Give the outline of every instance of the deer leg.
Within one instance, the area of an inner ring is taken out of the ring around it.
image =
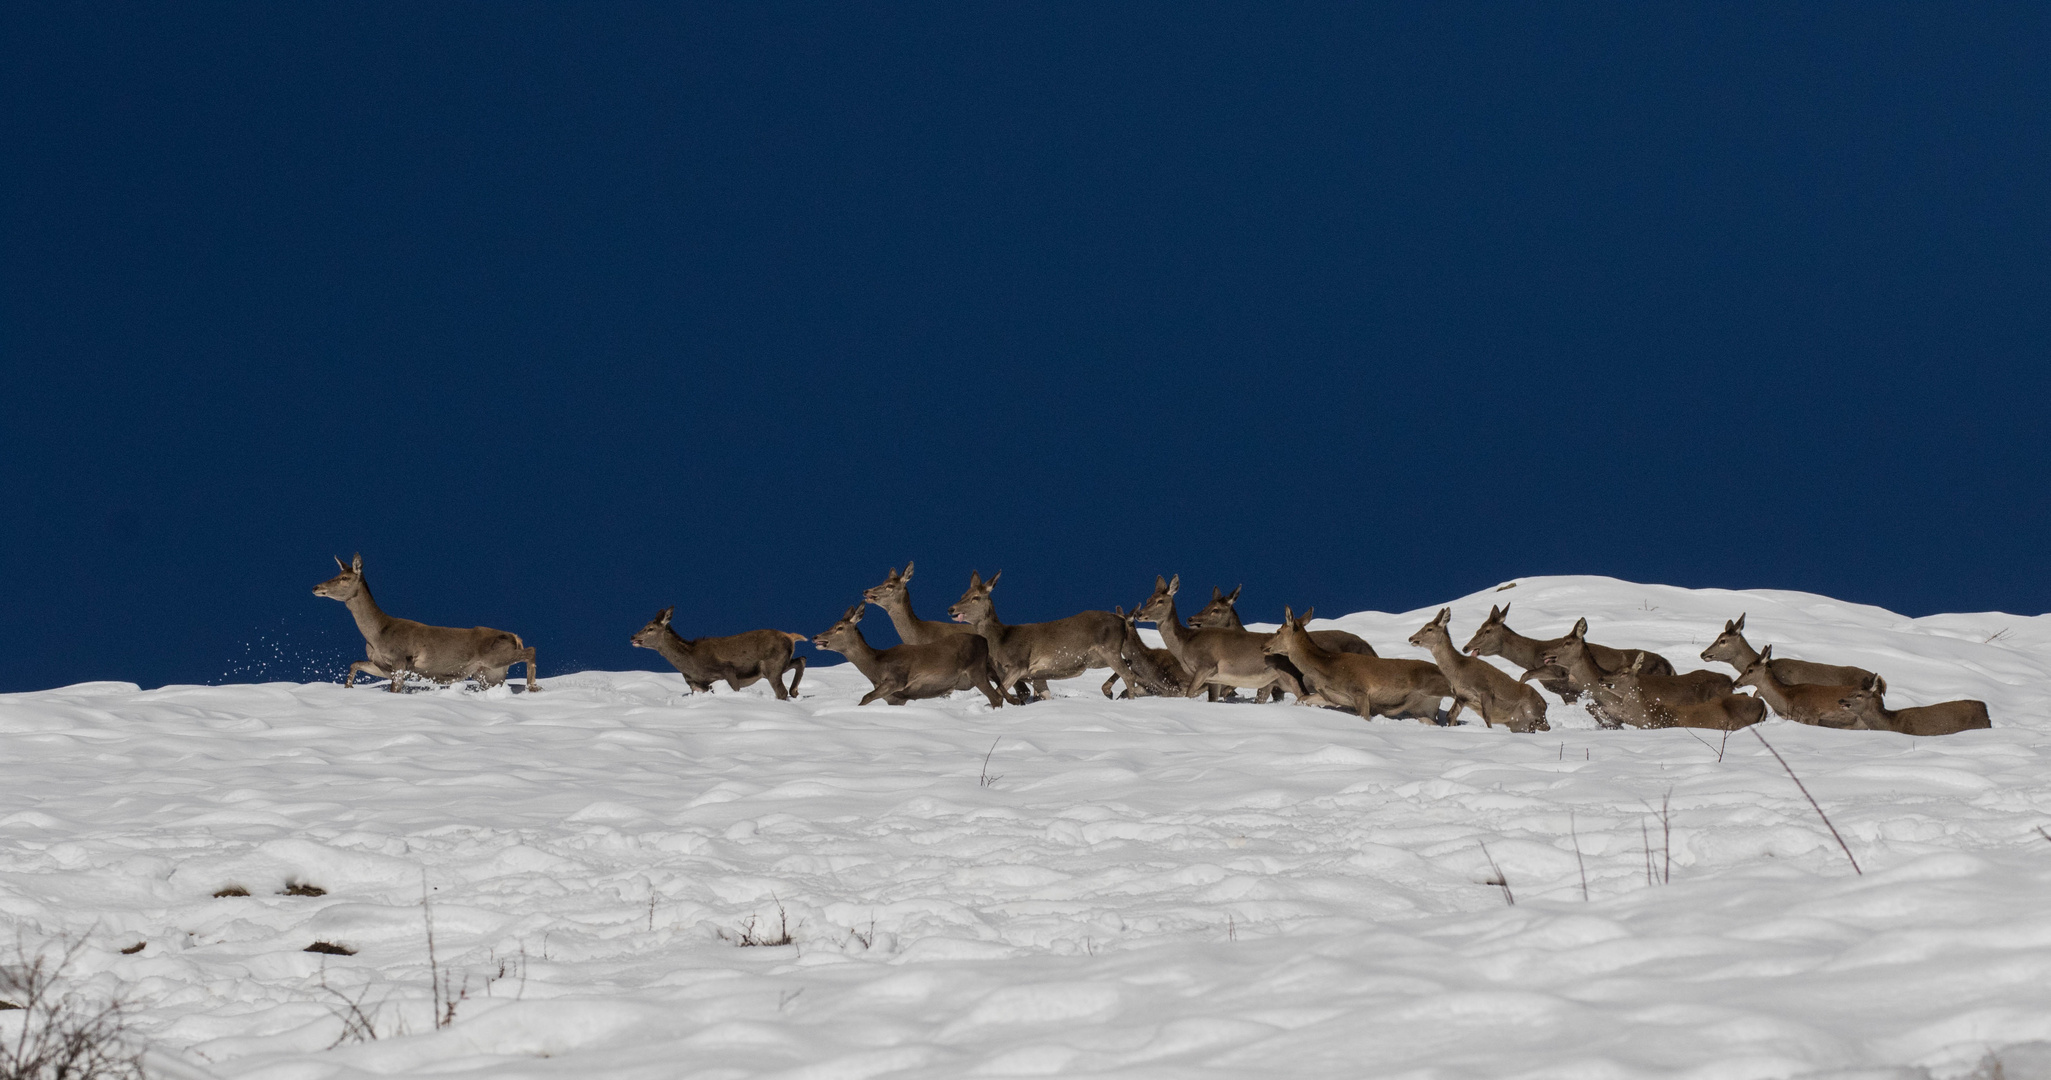
[[[352,688],[358,671],[365,671],[376,677],[387,677],[388,673],[374,662],[367,660],[353,663],[349,668],[345,682],[345,688]]]
[[[876,684],[869,693],[863,696],[858,702],[858,706],[866,705],[877,699],[889,699],[888,704],[902,704],[904,700],[902,693],[905,687],[902,680],[886,676],[885,681]]]
[[[1001,708],[1005,701],[998,688],[992,681],[987,673],[977,673],[974,679],[974,689],[980,690],[989,702],[991,709]],[[1013,704],[1023,704],[1014,700]]]
[[[1050,696],[1049,688],[1047,682],[1044,678],[1034,678],[1032,684],[1034,693],[1038,698],[1045,699]]]
[[[535,662],[536,652],[535,647],[525,647],[519,655],[519,662],[524,663],[526,674],[526,691],[530,693],[538,691],[536,666]]]
[[[1459,716],[1468,704],[1456,695],[1453,699],[1453,704],[1446,714],[1445,721],[1445,726],[1456,726],[1459,722]]]
[[[1119,681],[1120,676],[1114,672],[1102,685],[1102,693],[1108,699],[1115,699],[1112,687]]]
[[[790,667],[793,672],[788,691],[788,697],[793,698],[797,696],[797,689],[805,670],[806,664],[806,659],[800,656],[793,658]],[[781,673],[775,681],[779,690],[778,699],[787,699],[782,691],[781,680]]]

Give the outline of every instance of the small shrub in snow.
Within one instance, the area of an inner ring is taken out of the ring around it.
[[[103,1001],[88,998],[66,987],[70,969],[85,942],[64,941],[59,949],[31,949],[17,939],[14,960],[0,965],[0,999],[13,1006],[0,1021],[0,1080],[142,1080],[141,1046],[129,1028],[127,1006],[119,998]]]
[[[750,915],[736,934],[732,935],[723,930],[719,931],[720,937],[742,947],[769,946],[781,946],[793,944],[793,940],[788,927],[787,913],[780,900],[772,896],[778,911],[778,930],[772,933],[765,929],[757,930],[757,916]]]

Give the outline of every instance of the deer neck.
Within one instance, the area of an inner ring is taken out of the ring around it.
[[[907,588],[901,590],[887,601],[879,604],[890,619],[901,641],[913,641],[921,636],[919,632],[925,621],[918,618],[913,611]]]
[[[663,634],[656,640],[655,651],[676,666],[693,660],[693,651],[690,642],[681,638],[672,628],[664,627]]]
[[[1286,650],[1286,657],[1300,669],[1321,675],[1327,669],[1337,654],[1318,645],[1310,636],[1306,629],[1294,634]]]
[[[1227,608],[1225,611],[1225,627],[1230,629],[1239,630],[1244,630],[1244,626],[1242,621],[1238,615],[1235,608]]]
[[[1742,671],[1758,659],[1759,653],[1749,645],[1742,635],[1738,635],[1731,648],[1732,654],[1730,661],[1738,670]]]
[[[1162,638],[1164,647],[1180,662],[1189,636],[1189,631],[1182,623],[1172,597],[1168,597],[1166,605],[1167,609],[1163,618],[1156,621],[1157,629]]]
[[[972,630],[982,636],[993,646],[1001,643],[1010,627],[1000,621],[995,611],[994,603],[991,603],[982,616],[973,620],[968,624]]]
[[[1499,654],[1511,662],[1527,670],[1541,666],[1539,662],[1545,646],[1561,644],[1559,641],[1545,642],[1522,635],[1509,628],[1506,623],[1501,625],[1504,640]]]
[[[1450,670],[1456,667],[1462,659],[1468,659],[1453,646],[1450,635],[1442,631],[1428,636],[1427,647],[1442,670]]]
[[[882,667],[879,653],[869,645],[859,628],[850,627],[851,640],[842,653],[852,663],[873,683],[879,682]]]
[[[1592,651],[1584,643],[1571,663],[1565,665],[1569,680],[1578,688],[1590,688],[1601,684],[1604,676],[1609,675],[1593,659]],[[1513,658],[1513,662],[1524,663]],[[1534,664],[1524,666],[1533,667],[1538,665]]]
[[[1759,665],[1760,678],[1753,684],[1761,698],[1778,713],[1783,716],[1789,715],[1790,699],[1785,687],[1776,677],[1769,664]]]
[[[377,643],[392,621],[376,604],[366,581],[360,582],[358,591],[344,603],[367,642]]]

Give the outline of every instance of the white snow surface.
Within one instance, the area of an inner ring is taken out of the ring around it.
[[[338,685],[82,686],[0,697],[0,915],[30,942],[66,933],[90,942],[75,966],[88,991],[126,994],[161,1075],[304,1080],[359,1076],[536,1077],[1623,1077],[1961,1076],[1991,1051],[2051,1038],[2051,615],[1957,614],[1916,619],[1803,593],[1678,588],[1555,576],[1453,601],[1456,642],[1504,599],[1520,632],[1552,636],[1587,615],[1596,641],[1659,650],[1687,671],[1726,619],[1746,611],[1753,645],[1883,672],[1893,707],[1973,696],[1989,703],[1995,728],[1934,739],[1769,723],[1760,728],[1821,802],[1865,872],[1857,875],[1802,793],[1753,735],[1597,730],[1584,711],[1552,701],[1550,734],[1375,720],[1305,706],[1103,699],[1100,673],[1057,686],[1057,700],[991,711],[977,693],[902,707],[853,705],[868,683],[850,666],[813,668],[788,704],[757,688],[692,696],[677,674],[587,672],[545,679],[545,693],[345,690]],[[422,881],[430,892],[438,962],[468,994],[446,1030],[432,1027]],[[1329,619],[1397,657],[1435,609]],[[342,1027],[324,980],[374,1011],[386,1037],[332,1047]],[[742,947],[732,938],[776,929],[782,905],[794,945]],[[301,951],[318,939],[358,950],[326,958]],[[325,888],[321,897],[280,895],[289,881]],[[1491,857],[1516,903],[1489,881]]]

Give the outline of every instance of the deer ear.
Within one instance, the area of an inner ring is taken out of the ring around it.
[[[968,587],[969,591],[974,591],[981,587],[982,583],[979,572],[972,570],[971,576]]]
[[[1122,617],[1126,614],[1122,606],[1123,605],[1114,605],[1114,613]]]
[[[1759,657],[1759,662],[1763,663],[1771,659],[1771,651],[1773,646],[1769,644],[1764,647],[1760,652]]]
[[[339,569],[344,572],[349,572],[350,567],[337,557],[333,557]]]
[[[658,614],[657,619],[662,625],[666,626],[670,625],[674,610],[673,605],[664,609]]]
[[[1435,620],[1435,623],[1442,626],[1450,624],[1450,607],[1444,607],[1440,612]]]
[[[994,587],[997,582],[1001,577],[1002,571],[1000,570],[989,578],[984,584],[986,589],[990,589]]]
[[[350,569],[354,572],[360,574],[363,566],[363,561],[360,553],[355,553]]]
[[[1506,618],[1511,608],[1511,603],[1506,603],[1501,607],[1500,618]]]
[[[1746,613],[1742,613],[1735,622],[1731,625],[1731,629],[1739,631],[1744,630],[1746,618]]]
[[[1642,651],[1638,651],[1632,664],[1630,669],[1632,673],[1637,673],[1641,672],[1646,659],[1646,654]]]
[[[1299,618],[1299,625],[1307,624],[1314,614],[1314,607],[1305,610]]]
[[[1863,684],[1863,689],[1870,692],[1884,692],[1884,689],[1881,678],[1876,674],[1866,679]]]
[[[1168,595],[1173,596],[1179,589],[1179,573],[1170,580],[1167,586]]]
[[[1236,585],[1234,590],[1226,597],[1227,603],[1235,603],[1243,588],[1243,584]]]
[[[843,621],[853,624],[860,622],[866,609],[866,603],[858,603],[849,609],[843,616]]]
[[[1214,585],[1213,592],[1213,602],[1217,601],[1223,598],[1222,590],[1218,587]]]
[[[1284,624],[1292,624],[1296,621],[1290,606],[1285,605],[1284,614]]]
[[[1586,617],[1581,617],[1572,629],[1572,636],[1579,638],[1584,637],[1588,629]]]
[[[1884,694],[1888,688],[1884,678],[1876,673],[1873,678],[1876,692]]]
[[[908,561],[907,564],[899,578],[900,581],[908,581],[913,577],[914,562]]]

